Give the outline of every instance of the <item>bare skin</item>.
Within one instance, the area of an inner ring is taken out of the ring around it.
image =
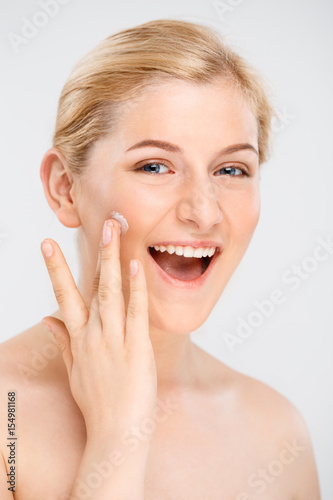
[[[156,420],[157,426],[149,451],[145,481],[145,500],[221,500],[264,500],[319,500],[318,480],[310,438],[304,421],[293,405],[277,392],[260,382],[236,372],[196,347],[197,360],[205,377],[195,390],[181,390],[158,394],[158,401],[162,401]],[[8,391],[14,389],[17,393],[18,465],[17,490],[13,498],[20,500],[68,499],[85,446],[86,434],[84,419],[71,394],[66,371],[59,348],[55,358],[49,359],[43,354],[56,352],[48,346],[55,345],[44,326],[38,324],[4,343],[0,346],[1,386],[1,400],[6,401]],[[2,457],[8,472],[6,441],[7,420],[3,411],[0,424]],[[37,351],[44,360],[40,369],[32,360]],[[11,499],[11,494],[2,489],[0,498]],[[118,447],[123,452],[131,453],[132,448]],[[247,484],[252,475],[254,486]],[[281,465],[272,465],[273,461],[279,461]],[[2,470],[1,484],[5,483]],[[274,477],[275,470],[280,474]]]
[[[18,478],[15,498],[21,500],[68,499],[82,462],[89,434],[98,445],[94,450],[119,451],[126,460],[122,463],[113,463],[115,477],[132,469],[135,453],[132,446],[139,442],[139,449],[147,449],[147,459],[144,471],[144,500],[320,500],[318,480],[309,433],[302,417],[289,401],[264,384],[234,371],[193,344],[188,334],[201,326],[207,318],[244,254],[258,222],[260,207],[256,119],[235,90],[220,84],[193,87],[182,82],[168,83],[156,93],[147,93],[126,111],[122,125],[114,135],[98,142],[91,158],[91,176],[82,183],[73,178],[61,154],[53,149],[47,152],[42,163],[41,176],[46,196],[59,221],[68,227],[81,227],[82,272],[78,290],[87,307],[91,304],[99,241],[103,224],[111,210],[119,210],[129,222],[129,232],[119,238],[121,250],[116,265],[120,267],[123,280],[123,294],[126,311],[130,300],[128,273],[129,260],[135,258],[142,264],[149,293],[149,334],[156,366],[158,411],[154,415],[154,421],[139,429],[132,429],[132,440],[120,443],[107,427],[105,418],[111,386],[103,395],[90,402],[71,386],[63,353],[42,324],[38,324],[0,345],[0,385],[2,401],[6,401],[8,390],[17,392]],[[215,240],[223,244],[223,252],[216,264],[215,270],[199,289],[185,292],[161,281],[147,257],[147,245],[167,239]],[[126,150],[135,143],[151,137],[180,145],[184,153],[162,151]],[[5,484],[7,461],[7,414],[2,413],[0,427],[3,462],[0,484]],[[133,171],[133,164],[140,166],[152,159],[161,162],[169,171],[157,176]],[[251,176],[235,177],[215,175],[221,168],[246,168]],[[100,455],[90,485],[90,493],[105,471]],[[50,316],[64,322],[66,318],[61,308]],[[226,148],[240,143],[252,146],[226,152]],[[0,495],[5,500],[13,498],[3,486]],[[101,380],[101,390],[111,380],[105,375]],[[225,152],[215,157],[221,147]]]

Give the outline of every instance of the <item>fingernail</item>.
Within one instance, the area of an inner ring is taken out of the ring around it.
[[[53,246],[47,241],[43,241],[41,245],[41,249],[43,253],[46,257],[49,257],[53,255]]]
[[[103,237],[102,235],[103,240],[103,244],[106,245],[110,243],[112,236],[112,229],[111,224],[108,220],[106,221],[105,222],[103,228]]]
[[[135,276],[137,273],[138,269],[138,265],[136,260],[131,260],[130,263],[130,272],[131,276]]]

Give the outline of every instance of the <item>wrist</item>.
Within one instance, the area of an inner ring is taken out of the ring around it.
[[[126,428],[118,426],[108,430],[109,431],[89,431],[87,428],[87,435],[86,446],[91,449],[111,451],[115,449],[121,449],[125,454],[137,451],[147,452],[150,447],[152,439],[154,434],[150,433],[148,434],[143,432],[139,426],[132,425]]]
[[[88,484],[92,476],[100,482],[100,487],[93,491],[92,499],[104,500],[110,498],[110,494],[116,495],[116,498],[123,500],[144,500],[144,483],[149,446],[142,446],[133,451],[127,449],[118,441],[111,444],[105,440],[102,444],[101,439],[97,441],[87,441],[80,468],[78,475],[78,488]]]
[[[101,461],[104,460],[116,465],[117,466],[123,463],[127,463],[146,462],[149,452],[151,444],[151,437],[147,436],[142,440],[140,435],[138,436],[128,432],[119,432],[119,433],[101,436],[91,435],[87,437],[85,449],[85,454],[93,459]]]

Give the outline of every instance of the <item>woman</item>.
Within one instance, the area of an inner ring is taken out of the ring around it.
[[[42,243],[42,252],[60,309],[39,323],[1,345],[1,384],[3,401],[15,391],[18,460],[15,493],[8,488],[7,478],[14,474],[7,461],[7,419],[1,424],[2,439],[1,499],[103,499],[185,500],[251,499],[318,500],[320,496],[315,462],[308,430],[298,410],[280,394],[259,381],[236,372],[192,343],[189,334],[205,322],[247,249],[258,222],[260,211],[259,181],[261,165],[268,157],[272,110],[260,77],[207,27],[174,20],[155,20],[110,36],[78,63],[65,85],[60,98],[53,147],[46,152],[41,165],[41,178],[48,203],[64,226],[78,229],[81,266],[79,285],[75,284],[59,245],[49,238]]]

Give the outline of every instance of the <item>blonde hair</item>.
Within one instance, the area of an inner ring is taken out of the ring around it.
[[[63,87],[59,101],[53,145],[63,153],[72,172],[80,176],[85,172],[91,148],[94,142],[112,132],[121,114],[122,105],[138,96],[140,92],[168,78],[175,78],[195,83],[211,83],[215,77],[223,76],[230,81],[244,93],[258,122],[259,163],[267,161],[270,150],[271,122],[274,112],[268,98],[268,88],[263,79],[245,60],[229,48],[212,28],[194,23],[170,19],[162,19],[148,22],[119,32],[108,37],[78,62]]]

